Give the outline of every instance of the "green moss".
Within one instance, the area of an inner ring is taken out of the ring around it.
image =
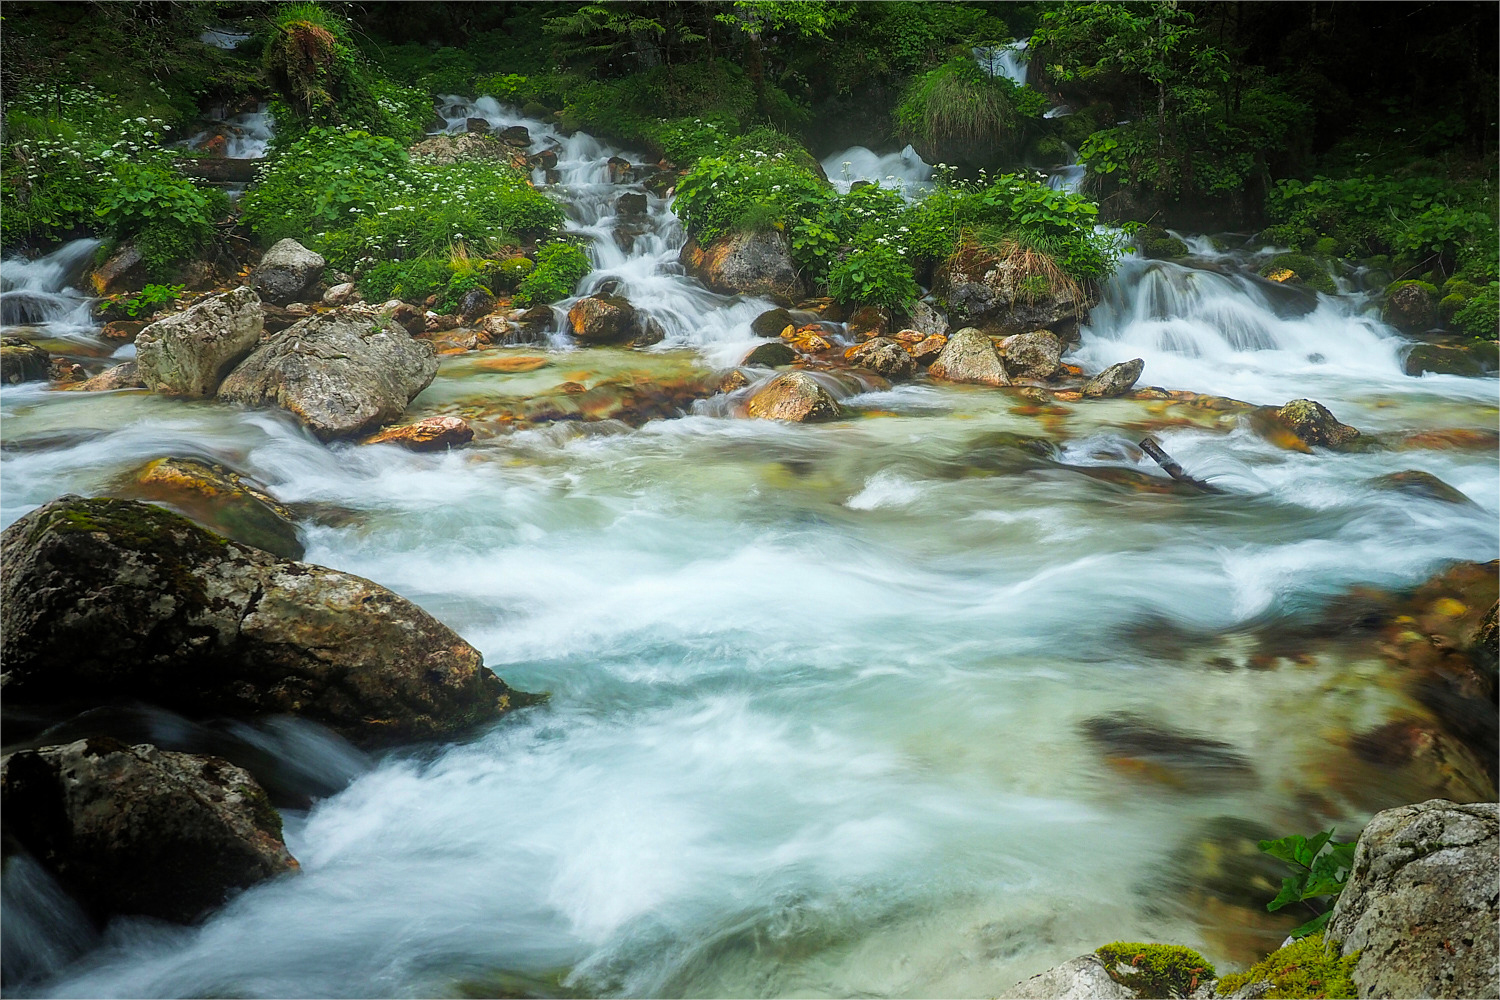
[[[1455,276],[1446,280],[1442,286],[1442,291],[1445,296],[1456,296],[1466,299],[1471,298],[1480,293],[1482,287],[1461,277]]]
[[[1156,226],[1148,226],[1140,231],[1137,238],[1143,255],[1155,259],[1168,259],[1186,256],[1190,250],[1183,241],[1171,235],[1163,228]]]
[[[1440,315],[1445,322],[1451,322],[1455,314],[1467,304],[1468,298],[1458,294],[1450,294],[1443,297],[1439,303],[1439,309]]]
[[[524,278],[533,271],[535,266],[531,260],[523,256],[516,256],[500,261],[497,271],[497,281],[503,288],[514,290]]]
[[[1272,953],[1245,973],[1227,975],[1220,979],[1215,991],[1220,995],[1229,995],[1249,983],[1267,981],[1271,983],[1271,989],[1263,995],[1270,1000],[1278,998],[1354,998],[1357,994],[1351,975],[1360,953],[1356,952],[1346,957],[1338,957],[1336,950],[1326,946],[1322,935],[1313,935],[1297,941]]]
[[[1399,289],[1410,286],[1417,286],[1435,298],[1439,295],[1437,287],[1430,282],[1422,280],[1402,280],[1393,282],[1386,287],[1385,293],[1388,298]]]
[[[1216,976],[1215,968],[1195,950],[1181,946],[1134,942],[1113,942],[1095,950],[1114,980],[1137,993],[1140,998],[1168,998],[1186,996],[1200,984]]]
[[[1259,273],[1263,276],[1282,270],[1290,270],[1307,286],[1325,294],[1335,294],[1337,289],[1331,274],[1322,261],[1310,255],[1297,253],[1278,254],[1260,268]]]
[[[1325,256],[1333,256],[1337,254],[1338,248],[1338,243],[1333,237],[1324,237],[1315,241],[1312,247],[1312,251],[1317,254]]]
[[[1500,336],[1500,288],[1494,282],[1487,287],[1480,290],[1454,314],[1453,321],[1465,334],[1493,342]]]

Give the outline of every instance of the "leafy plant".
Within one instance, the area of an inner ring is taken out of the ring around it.
[[[554,302],[572,295],[580,281],[593,269],[585,252],[571,243],[558,241],[538,248],[535,255],[535,268],[520,280],[513,300],[522,307]]]
[[[1334,830],[1330,829],[1310,838],[1294,835],[1276,840],[1259,841],[1260,851],[1292,865],[1295,874],[1284,877],[1281,892],[1266,906],[1269,911],[1276,911],[1292,903],[1329,898],[1330,904],[1327,910],[1293,930],[1290,936],[1299,938],[1321,932],[1332,913],[1331,903],[1342,892],[1352,868],[1355,844],[1332,842]]]
[[[903,251],[885,242],[883,238],[870,245],[854,250],[830,269],[827,282],[830,294],[841,303],[882,306],[893,309],[904,309],[920,296],[911,265],[906,259]]]
[[[357,286],[367,301],[382,302],[393,298],[419,302],[445,289],[452,275],[447,262],[430,258],[423,258],[410,261],[387,261],[373,266],[358,277]]]
[[[143,315],[150,315],[159,308],[176,302],[182,295],[185,290],[185,285],[172,285],[146,284],[142,290],[125,298],[122,302],[125,313],[133,319]]]

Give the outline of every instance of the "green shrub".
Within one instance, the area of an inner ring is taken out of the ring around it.
[[[1495,341],[1500,333],[1500,282],[1491,282],[1486,288],[1482,289],[1455,313],[1452,318],[1455,325],[1471,336]]]
[[[141,291],[127,296],[123,301],[125,313],[132,319],[152,314],[161,307],[173,304],[181,297],[185,289],[184,285],[174,285],[146,284]]]
[[[472,269],[454,269],[442,291],[434,309],[441,314],[457,313],[467,292],[477,289],[492,295],[492,289],[481,273]]]
[[[1330,947],[1320,933],[1296,941],[1277,950],[1246,972],[1226,975],[1219,980],[1216,990],[1218,996],[1228,996],[1250,983],[1269,982],[1271,988],[1262,995],[1269,1000],[1282,1000],[1286,998],[1355,998],[1358,994],[1351,975],[1361,953],[1357,951],[1342,958]]]
[[[580,282],[593,268],[586,254],[578,247],[566,242],[553,242],[537,249],[534,269],[519,282],[514,300],[518,305],[527,306],[550,303],[572,295]]]
[[[855,249],[830,269],[827,282],[830,294],[840,303],[883,306],[894,310],[907,308],[919,297],[920,291],[905,252],[881,237],[869,245]]]
[[[1044,97],[1029,87],[1019,86],[1004,77],[990,78],[978,67],[973,59],[965,56],[956,58],[931,71],[914,78],[903,93],[894,115],[898,134],[904,139],[934,143],[955,142],[985,146],[1012,145],[1012,133],[1024,119],[1039,117],[1049,104]]]
[[[420,302],[444,290],[453,276],[447,261],[430,258],[422,258],[409,261],[387,261],[374,265],[357,278],[357,287],[367,301],[382,302],[393,298],[416,302]]]
[[[1182,946],[1142,943],[1113,942],[1095,950],[1114,980],[1132,990],[1141,998],[1171,998],[1187,996],[1202,983],[1214,978],[1216,974],[1214,967],[1196,951]]]
[[[674,209],[692,233],[701,239],[710,240],[733,230],[736,223],[755,205],[773,206],[783,220],[804,217],[809,207],[827,200],[834,195],[827,184],[783,153],[763,154],[756,150],[702,158],[679,182]]]
[[[269,244],[286,237],[305,237],[312,233],[349,226],[363,213],[376,210],[381,201],[394,197],[416,196],[416,177],[401,146],[392,139],[359,130],[314,128],[273,158],[263,170],[260,180],[241,200],[244,219],[263,242]]]
[[[497,280],[500,286],[508,290],[514,290],[524,278],[532,272],[535,266],[531,260],[523,256],[514,256],[500,261],[497,270]]]

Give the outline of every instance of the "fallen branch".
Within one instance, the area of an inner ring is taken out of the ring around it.
[[[1179,464],[1168,455],[1154,438],[1147,436],[1139,442],[1139,447],[1156,462],[1175,480],[1189,484],[1205,492],[1214,493],[1222,493],[1223,491],[1212,485],[1187,475]]]

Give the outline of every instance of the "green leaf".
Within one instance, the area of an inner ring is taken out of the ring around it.
[[[1275,911],[1292,902],[1300,901],[1303,897],[1303,889],[1307,876],[1284,876],[1282,887],[1278,894],[1267,906],[1268,911]]]
[[[1307,839],[1301,835],[1293,835],[1277,840],[1265,840],[1257,842],[1260,851],[1278,859],[1290,863],[1308,867],[1306,863],[1301,860],[1307,849]]]
[[[1325,928],[1332,915],[1332,908],[1326,912],[1303,924],[1291,931],[1290,936],[1295,939],[1306,937],[1320,932]]]

